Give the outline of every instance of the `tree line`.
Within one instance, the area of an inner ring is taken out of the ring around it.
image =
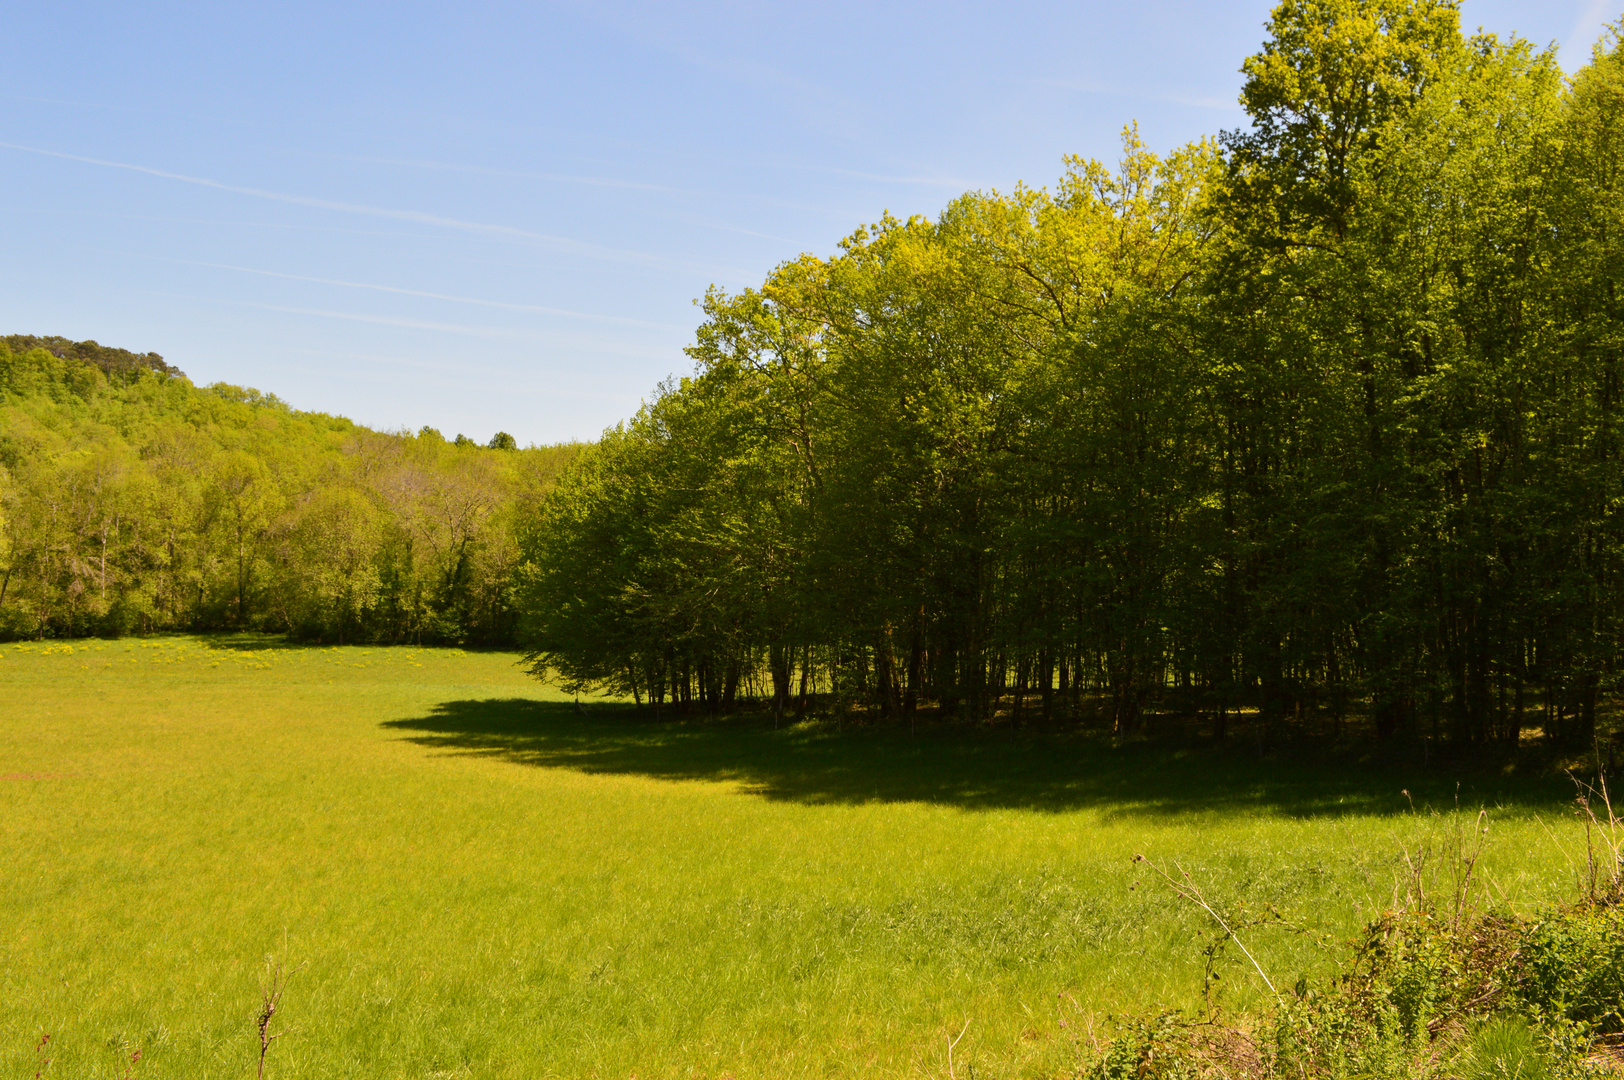
[[[0,339],[0,636],[13,638],[185,630],[260,630],[331,641],[511,644],[517,619],[512,597],[521,522],[574,451],[571,446],[521,449],[503,432],[484,447],[461,435],[451,442],[429,427],[413,435],[375,432],[339,417],[294,410],[273,395],[222,383],[199,389],[160,357],[58,338]]]
[[[665,383],[639,413],[576,456],[519,532],[520,635],[537,673],[576,689],[622,693],[659,708],[721,711],[755,698],[783,716],[820,694],[839,711],[900,718],[927,707],[958,717],[1095,715],[1127,734],[1161,711],[1194,716],[1220,736],[1242,711],[1260,724],[1513,743],[1526,728],[1587,745],[1617,683],[1624,576],[1619,401],[1624,332],[1624,52],[1615,29],[1570,79],[1549,49],[1462,31],[1450,0],[1283,0],[1243,72],[1249,127],[1156,155],[1128,128],[1118,168],[1071,157],[1054,188],[965,193],[935,219],[881,217],[824,258],[806,255],[777,267],[758,288],[707,294],[688,376]]]

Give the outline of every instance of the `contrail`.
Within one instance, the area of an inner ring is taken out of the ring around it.
[[[289,280],[360,289],[468,304],[507,310],[555,315],[586,320],[664,330],[688,330],[686,327],[631,318],[588,313],[537,305],[513,303],[429,292],[379,284],[332,279],[201,261],[176,259],[164,259],[170,262],[232,271]]]
[[[338,212],[404,221],[484,235],[535,242],[597,258],[676,267],[693,268],[689,264],[646,253],[616,249],[503,225],[465,221],[419,211],[391,209],[297,195],[226,183],[130,163],[120,162],[0,141],[0,147],[65,160],[123,170],[266,200]]]
[[[224,301],[230,304],[283,313],[323,317],[379,325],[416,329],[421,329],[483,337],[509,338],[531,336],[529,331],[463,325],[338,311],[295,307],[243,301]]]
[[[290,314],[325,318],[376,325],[425,330],[483,338],[547,341],[550,337],[545,332],[532,329],[469,325],[324,309],[281,305],[242,300],[230,300],[154,291],[152,295]],[[604,350],[619,355],[642,357],[664,356],[663,352],[621,348]]]

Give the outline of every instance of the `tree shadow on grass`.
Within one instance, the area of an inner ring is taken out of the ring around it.
[[[1139,743],[1117,746],[1095,734],[932,724],[913,734],[901,724],[838,731],[831,724],[811,723],[778,728],[760,718],[658,722],[627,708],[515,699],[445,701],[426,716],[385,722],[408,741],[443,753],[491,757],[523,765],[673,780],[729,781],[762,798],[811,804],[919,802],[973,809],[1024,809],[1057,812],[1095,807],[1116,815],[1262,811],[1300,817],[1404,813],[1451,807],[1514,806],[1554,810],[1571,800],[1572,788],[1547,776],[1515,777],[1485,765],[1350,763],[1347,758],[1259,757],[1253,746]]]
[[[309,651],[331,648],[331,643],[324,644],[316,641],[292,639],[283,634],[252,631],[235,632],[211,634],[199,637],[199,643],[205,648],[218,651],[241,652],[268,652]]]
[[[429,650],[466,653],[503,652],[512,653],[511,649],[489,648],[478,646],[450,646],[439,644],[424,646],[406,642],[345,642],[312,638],[296,638],[283,633],[252,631],[235,631],[195,635],[202,646],[212,650],[238,652],[267,652],[330,651],[336,649],[376,652],[386,652],[390,650]]]

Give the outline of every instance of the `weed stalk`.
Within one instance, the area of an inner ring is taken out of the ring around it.
[[[260,1045],[258,1060],[257,1080],[263,1080],[267,1055],[273,1041],[288,1033],[286,1029],[275,1032],[270,1031],[275,1016],[279,1009],[288,976],[304,968],[303,964],[292,973],[286,972],[282,961],[268,955],[266,959],[266,971],[261,983],[262,1008],[256,1022]],[[287,954],[285,930],[283,956]]]

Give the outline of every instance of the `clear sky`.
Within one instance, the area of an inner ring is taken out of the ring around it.
[[[501,428],[526,443],[591,437],[634,411],[661,378],[690,368],[685,355],[706,286],[740,289],[804,250],[827,255],[841,237],[885,211],[934,215],[959,191],[1052,183],[1067,152],[1115,161],[1122,126],[1133,119],[1156,150],[1240,125],[1238,64],[1260,44],[1269,2],[890,3],[104,4],[7,0],[0,21],[9,60],[0,100],[0,333],[57,334],[162,354],[200,383],[230,381],[382,428],[432,426],[485,439]],[[1621,0],[1465,0],[1464,23],[1561,46],[1565,67],[1577,68]]]

